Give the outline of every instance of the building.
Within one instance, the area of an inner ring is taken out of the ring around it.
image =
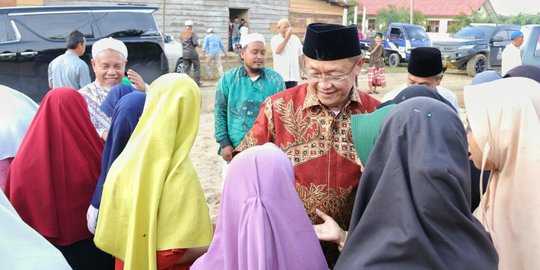
[[[420,12],[428,18],[425,25],[427,33],[433,33],[446,34],[453,23],[457,23],[454,18],[462,14],[471,16],[475,10],[492,17],[496,22],[496,14],[489,0],[412,0],[357,0],[359,5],[358,12],[361,18],[364,7],[366,11],[366,28],[372,28],[377,29],[376,18],[379,11],[387,8],[392,5],[398,8],[402,7],[409,10],[412,1],[414,5],[413,11]]]

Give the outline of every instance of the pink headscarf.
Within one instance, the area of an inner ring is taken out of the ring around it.
[[[192,270],[203,269],[243,270],[272,269],[328,269],[326,262],[315,233],[304,208],[294,188],[294,176],[291,164],[286,155],[273,144],[268,143],[261,146],[256,146],[242,152],[234,158],[229,167],[221,200],[221,204],[215,236],[207,253],[198,259],[191,268]]]

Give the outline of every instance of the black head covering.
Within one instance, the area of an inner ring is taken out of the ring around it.
[[[379,32],[378,32],[374,35],[377,36],[378,36],[382,38],[383,36],[383,34]]]
[[[412,49],[410,55],[408,66],[408,73],[418,77],[422,77],[425,78],[434,76],[443,72],[442,59],[441,53],[439,49],[431,47],[417,47],[419,48]]]
[[[425,86],[421,85],[411,85],[406,88],[397,95],[393,100],[396,105],[406,100],[417,97],[429,97],[435,99],[444,103],[448,105],[452,110],[456,111],[453,105],[441,95],[435,91]]]
[[[304,55],[312,59],[326,61],[344,59],[360,55],[361,54],[360,45],[358,37],[358,31],[355,25],[345,26],[336,24],[316,23],[312,23],[307,27],[303,49]]]
[[[516,67],[515,67],[510,70],[505,74],[504,78],[511,77],[524,77],[529,78],[536,81],[540,84],[540,68],[535,66],[529,65],[521,65]]]
[[[470,180],[466,133],[457,114],[449,108],[430,98],[418,97],[403,102],[390,111],[382,126],[380,135],[369,157],[362,176],[356,197],[346,245],[334,269],[497,269],[498,257],[489,237],[481,225],[470,213]]]

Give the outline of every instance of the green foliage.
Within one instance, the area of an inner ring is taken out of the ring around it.
[[[506,16],[502,15],[498,15],[499,19],[500,19],[501,23],[508,24],[516,24],[520,25],[531,24],[540,24],[540,13],[534,14],[527,14],[519,13],[518,15]]]
[[[389,5],[387,9],[379,10],[377,13],[376,21],[376,25],[383,25],[381,29],[378,29],[379,32],[386,32],[388,24],[392,22],[406,23],[410,23],[410,18],[409,9],[404,7],[397,8],[397,7],[393,5]],[[426,28],[427,17],[420,12],[414,10],[413,15],[413,23],[418,24]]]

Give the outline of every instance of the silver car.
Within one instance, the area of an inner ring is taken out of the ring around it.
[[[169,72],[183,73],[183,51],[182,44],[176,41],[172,35],[162,33],[164,40],[164,52],[168,61],[168,67]]]

